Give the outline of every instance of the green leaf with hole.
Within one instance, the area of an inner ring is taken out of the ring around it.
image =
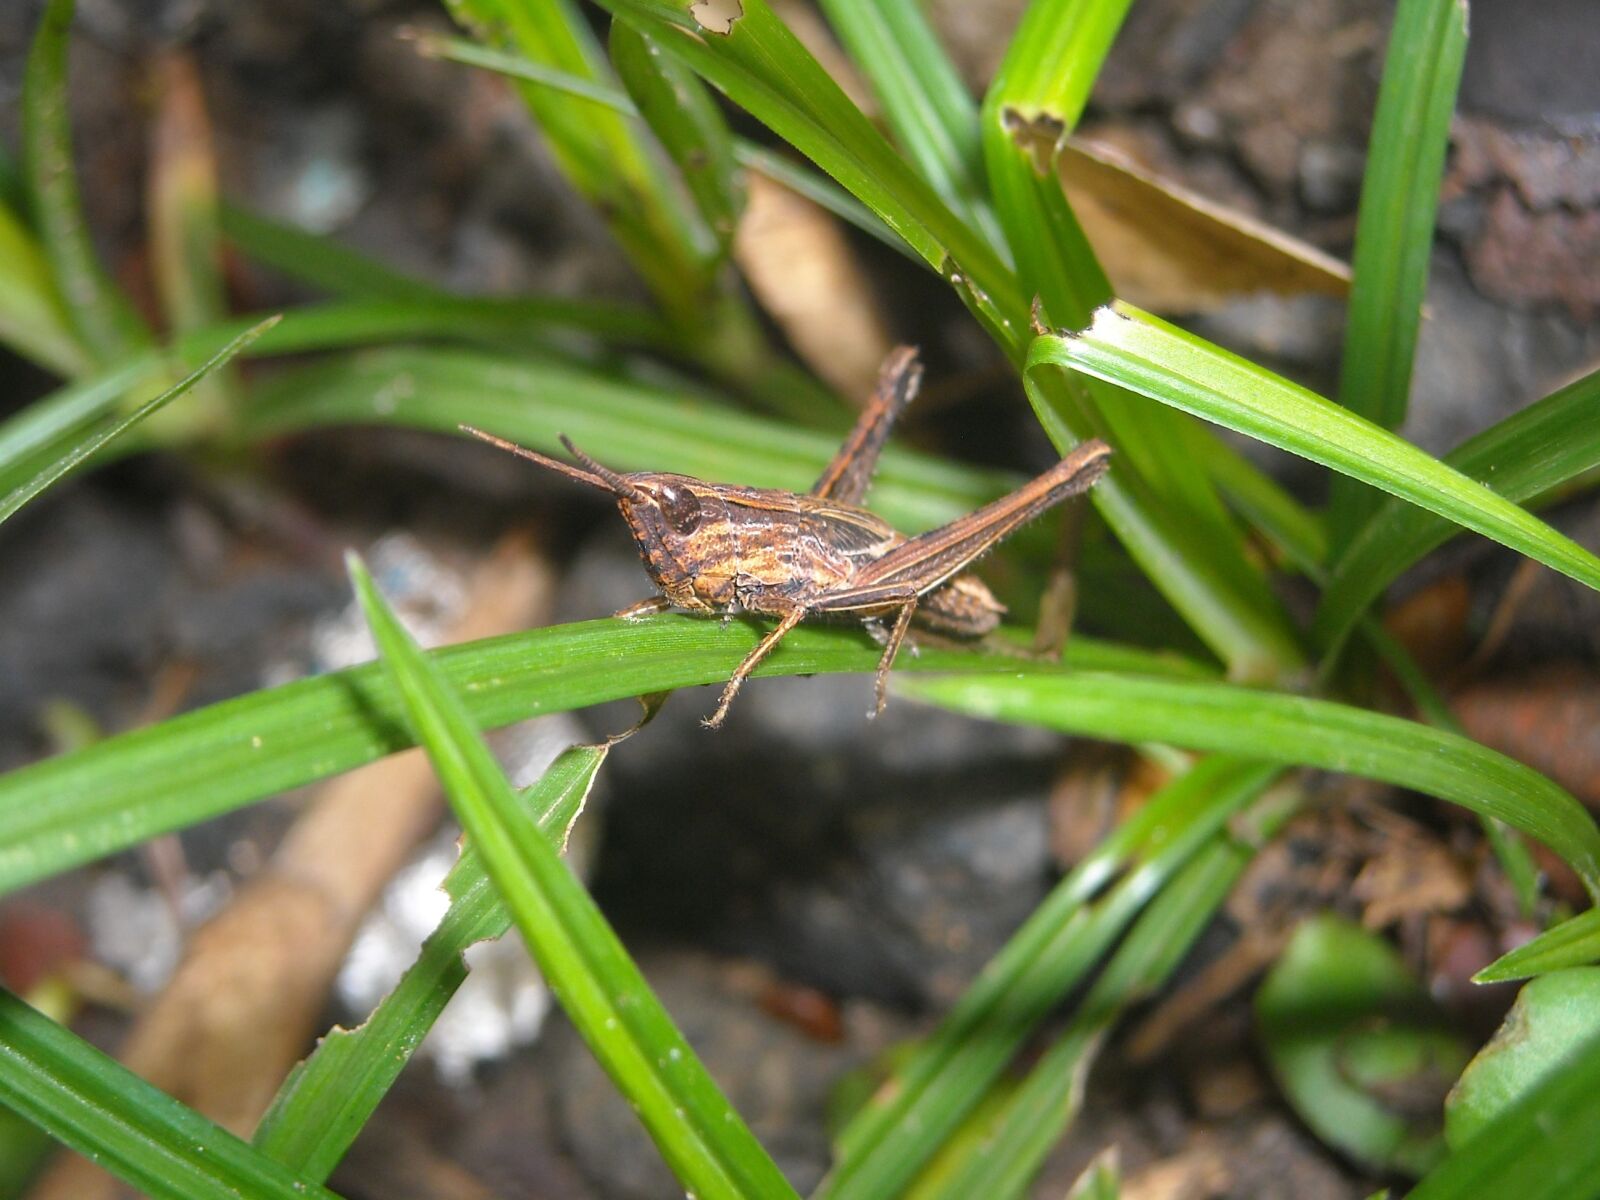
[[[55,1138],[90,1158],[146,1194],[164,1200],[234,1200],[246,1196],[256,1200],[338,1200],[332,1193],[296,1174],[146,1082],[97,1049],[0,988],[0,1103],[48,1131]]]
[[[666,1013],[595,904],[527,813],[519,808],[513,791],[479,734],[465,705],[388,609],[362,565],[352,556],[350,573],[408,723],[427,752],[476,853],[563,1009],[649,1132],[666,1161],[690,1193],[702,1198],[782,1197],[796,1194],[732,1108]]]
[[[1244,553],[1243,533],[1224,506],[1203,464],[1207,458],[1230,453],[1182,414],[1148,404],[1100,380],[1066,373],[1036,372],[1030,378],[1029,396],[1047,433],[1064,453],[1071,441],[1100,436],[1118,451],[1111,475],[1096,491],[1093,502],[1146,574],[1239,680],[1274,683],[1304,664],[1296,633],[1262,573]],[[1025,292],[1037,298],[1034,318],[1078,327],[1111,298],[1111,286],[1062,189],[1057,160],[1128,7],[1126,0],[1040,0],[1028,8],[984,102],[980,127],[988,181]]]
[[[502,937],[512,922],[479,857],[469,845],[441,885],[451,904],[397,985],[356,1029],[334,1029],[322,1038],[315,1052],[293,1069],[257,1128],[252,1141],[257,1148],[314,1180],[325,1180],[368,1121],[469,971],[462,955],[475,943]],[[563,753],[535,784],[519,792],[518,803],[556,851],[562,852],[610,746],[574,746]]]
[[[1408,1196],[1408,1200],[1481,1200],[1485,1197],[1515,1197],[1519,1200],[1593,1200],[1600,1195],[1600,1038],[1593,1038],[1573,1047],[1560,1064],[1429,1175]]]
[[[1474,1057],[1451,1092],[1447,1105],[1445,1135],[1452,1150],[1459,1151],[1505,1116],[1525,1096],[1590,1043],[1600,1038],[1600,967],[1589,966],[1547,973],[1525,984],[1494,1038]]]

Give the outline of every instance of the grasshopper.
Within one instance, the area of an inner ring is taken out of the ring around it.
[[[808,494],[706,482],[686,475],[651,472],[618,473],[603,466],[560,436],[577,465],[550,458],[467,425],[462,430],[549,469],[614,495],[659,594],[615,614],[633,621],[673,609],[730,616],[743,610],[779,620],[730,676],[714,714],[701,723],[719,727],[742,683],[796,625],[809,616],[862,620],[885,646],[875,676],[875,715],[884,709],[888,674],[913,621],[935,633],[978,638],[994,631],[1006,609],[967,567],[1007,536],[1054,505],[1091,487],[1107,469],[1112,451],[1102,440],[1085,441],[1043,475],[978,510],[940,528],[909,538],[861,506],[890,427],[918,390],[922,373],[915,349],[900,346],[886,360],[872,399],[831,463]]]

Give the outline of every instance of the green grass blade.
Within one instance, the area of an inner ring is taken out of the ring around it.
[[[1263,765],[1219,758],[1203,762],[1155,795],[1142,811],[1061,882],[988,965],[925,1044],[839,1136],[836,1164],[819,1194],[829,1200],[854,1200],[898,1194],[972,1111],[1040,1022],[1062,1000],[1133,920],[1138,912],[1230,817],[1262,791],[1275,771]],[[1104,898],[1090,905],[1087,899],[1121,868],[1123,876]]]
[[[1178,872],[1142,913],[1084,999],[1068,1027],[1029,1072],[1023,1084],[1007,1097],[982,1138],[972,1143],[962,1163],[928,1193],[928,1200],[964,1200],[968,1197],[1021,1196],[1079,1112],[1089,1071],[1106,1036],[1128,1008],[1149,998],[1166,983],[1210,921],[1254,856],[1254,851],[1297,807],[1273,798],[1252,832],[1254,845],[1245,845],[1223,830],[1212,835],[1202,850]]]
[[[1117,1147],[1113,1144],[1097,1155],[1083,1171],[1067,1194],[1065,1200],[1119,1200],[1123,1188]]]
[[[982,231],[996,249],[1004,248],[1004,237],[989,205],[978,129],[978,109],[916,0],[822,0],[822,9],[852,58],[865,70],[898,143],[955,214]]]
[[[519,356],[539,344],[546,331],[603,332],[610,339],[665,345],[671,342],[663,322],[643,310],[579,305],[579,311],[569,312],[564,301],[475,299],[444,296],[432,299],[334,301],[298,308],[244,349],[246,358],[345,348],[393,340],[438,339],[517,348]],[[173,374],[173,363],[201,363],[263,320],[257,315],[227,321],[181,337],[171,351],[157,350],[126,358],[102,374],[87,376],[39,400],[0,424],[0,495],[13,490],[63,453],[91,426],[138,397],[155,394]],[[141,448],[144,430],[118,444],[129,449]],[[193,430],[161,429],[162,444]],[[245,430],[255,428],[255,416],[244,417]]]
[[[1105,492],[1095,503],[1151,578],[1238,678],[1268,683],[1297,669],[1304,661],[1295,633],[1265,579],[1244,553],[1243,533],[1221,502],[1203,462],[1221,446],[1194,453],[1196,439],[1211,436],[1189,427],[1190,417],[1149,405],[1098,379],[1059,377],[1038,375],[1042,397],[1079,439],[1098,434],[1119,453],[1112,473],[1128,485],[1126,496]],[[1039,0],[1028,9],[985,101],[980,128],[990,187],[1025,290],[1039,299],[1043,316],[1074,329],[1086,325],[1093,311],[1111,299],[1111,287],[1061,188],[1057,158],[1061,143],[1076,122],[1096,74],[1128,7],[1127,1]],[[1036,398],[1036,409],[1059,447],[1061,440]]]
[[[522,296],[462,296],[398,271],[336,241],[230,206],[222,207],[222,229],[245,255],[336,296],[367,300],[375,313],[387,310],[400,314],[438,313],[445,332],[476,334],[470,323],[473,316],[485,321],[482,337],[535,333],[538,326],[549,326],[666,348],[673,343],[661,317],[636,305],[554,297]],[[430,332],[425,325],[418,332]]]
[[[724,116],[698,77],[679,61],[664,54],[651,38],[622,22],[613,22],[609,45],[612,63],[642,116],[680,172],[707,226],[716,235],[722,254],[726,253],[744,205],[744,190],[736,159],[733,138]]]
[[[189,390],[236,355],[253,340],[280,320],[275,315],[244,332],[199,368],[172,387],[142,404],[138,408],[64,448],[59,458],[0,498],[0,524],[8,519],[25,504],[75,469],[135,425]]]
[[[1333,702],[1214,683],[1195,683],[1079,672],[1052,676],[903,678],[895,691],[969,714],[1127,742],[1152,742],[1353,774],[1426,793],[1505,822],[1549,846],[1573,866],[1593,895],[1600,895],[1600,827],[1568,793],[1538,773],[1455,733]]]
[[[1405,417],[1432,247],[1435,217],[1457,90],[1465,57],[1468,21],[1466,0],[1400,0],[1395,14],[1362,185],[1338,401],[1349,410],[1385,428],[1397,429]],[[1335,478],[1330,495],[1329,524],[1334,546],[1341,551],[1383,498],[1349,476]]]
[[[220,210],[221,232],[248,257],[336,296],[366,297],[393,300],[430,300],[443,293],[439,288],[394,269],[331,238],[307,232],[287,223],[268,218],[234,204],[223,204]]]
[[[653,35],[667,52],[677,55],[708,82],[806,156],[876,214],[944,277],[961,279],[960,294],[1014,356],[1021,353],[1027,332],[1027,302],[1009,271],[981,235],[955,215],[926,181],[906,163],[762,0],[746,0],[727,34],[703,34],[691,12],[698,0],[601,0],[602,7]]]
[[[22,116],[25,173],[42,248],[81,341],[102,362],[111,363],[128,351],[148,344],[149,336],[126,299],[116,288],[98,262],[87,231],[73,163],[67,101],[67,52],[74,0],[48,0],[28,56],[23,83]]]
[[[486,874],[480,856],[469,844],[442,885],[451,905],[397,985],[357,1029],[334,1029],[322,1039],[316,1051],[290,1074],[255,1132],[253,1142],[257,1149],[320,1183],[332,1172],[468,973],[463,954],[473,944],[503,936],[512,920]],[[536,783],[520,793],[519,803],[555,851],[562,851],[610,746],[575,746],[562,754]]]
[[[694,330],[712,284],[716,242],[671,185],[642,131],[623,116],[539,86],[523,84],[518,87],[570,182],[600,210],[617,240],[662,307],[681,330]],[[573,0],[449,0],[447,7],[455,19],[493,47],[513,48],[531,60],[596,83],[612,84],[608,62]]]
[[[1465,442],[1442,461],[1469,478],[1480,480],[1505,500],[1515,503],[1531,502],[1600,465],[1600,371],[1595,371],[1516,413]],[[1362,612],[1410,565],[1460,531],[1459,526],[1427,510],[1389,498],[1357,534],[1332,569],[1312,630],[1321,646],[1338,647]]]
[[[1038,338],[1031,353],[1030,365],[1066,366],[1105,379],[1362,480],[1522,552],[1591,587],[1600,587],[1600,559],[1514,504],[1386,430],[1270,372],[1121,303],[1100,310],[1091,328],[1075,336]]]
[[[1284,556],[1319,586],[1327,585],[1327,542],[1324,524],[1269,478],[1257,472],[1235,470],[1236,459],[1215,457],[1207,464],[1219,486],[1236,506],[1247,513],[1253,525],[1280,549]],[[1358,622],[1363,636],[1394,674],[1420,714],[1429,724],[1466,736],[1451,710],[1402,646],[1374,619],[1367,617]],[[1481,823],[1526,915],[1531,914],[1537,901],[1540,875],[1527,846],[1499,822],[1482,816]],[[1421,512],[1407,504],[1407,511]]]
[[[741,165],[781,184],[920,266],[929,267],[916,251],[875,214],[826,176],[792,161],[756,143],[740,138],[735,141],[735,152]]]
[[[264,382],[239,434],[254,439],[331,423],[390,423],[454,433],[463,421],[550,453],[564,454],[556,436],[565,433],[616,469],[682,471],[700,478],[805,491],[838,447],[832,434],[797,429],[772,419],[732,411],[690,390],[608,376],[567,364],[522,362],[464,350],[391,350],[342,359]],[[899,527],[914,533],[955,518],[1017,485],[1016,476],[962,467],[890,447],[886,452],[869,503]]]
[[[1201,639],[1229,668],[1230,674],[1239,680],[1270,681],[1304,659],[1294,633],[1279,610],[1254,604],[1240,589],[1236,575],[1220,565],[1209,541],[1195,538],[1186,520],[1157,496],[1139,472],[1120,467],[1114,460],[1112,468],[1091,493],[1092,503],[1125,549],[1166,599]],[[1053,444],[1064,453],[1081,440],[1107,432],[1096,415],[1088,409],[1086,394],[1061,372],[1030,371],[1023,380],[1035,413]]]
[[[509,77],[540,85],[595,104],[625,116],[636,117],[640,115],[634,102],[625,91],[611,83],[559,69],[542,62],[537,62],[512,50],[486,46],[468,39],[423,31],[415,37],[417,51],[424,56],[481,68]]]
[[[20,1114],[150,1196],[173,1200],[238,1200],[242,1195],[261,1200],[336,1199],[330,1191],[300,1177],[151,1085],[8,992],[0,988],[0,1104]]]
[[[919,264],[929,266],[908,243],[887,226],[880,218],[824,175],[805,168],[746,138],[734,137],[733,148],[738,163],[784,185]],[[437,58],[486,69],[592,101],[629,116],[639,116],[638,109],[623,91],[543,66],[514,53],[488,49],[463,39],[424,35],[418,39],[419,49]]]
[[[1592,1039],[1572,1051],[1565,1062],[1534,1086],[1528,1095],[1435,1169],[1408,1195],[1408,1200],[1480,1200],[1484,1197],[1516,1197],[1520,1200],[1589,1200],[1600,1195],[1600,1039]]]
[[[385,605],[363,566],[352,555],[351,572],[360,601],[409,722],[429,756],[457,814],[528,947],[569,1018],[645,1126],[667,1162],[692,1195],[721,1198],[794,1196],[792,1189],[735,1112],[663,1008],[590,897],[526,814],[517,808],[514,794],[459,698]]]
[[[1258,531],[1279,548],[1294,566],[1307,573],[1324,571],[1328,556],[1328,541],[1325,523],[1320,516],[1304,506],[1270,476],[1252,467],[1244,458],[1232,455],[1207,455],[1205,465],[1219,490],[1230,504]]]
[[[65,377],[76,376],[87,369],[91,361],[77,337],[55,285],[50,266],[32,234],[13,209],[0,202],[0,263],[6,264],[0,271],[0,342],[34,363]]]
[[[1585,966],[1600,962],[1600,909],[1591,909],[1550,928],[1482,969],[1473,978],[1476,983],[1494,983],[1525,978],[1574,967]]]
[[[89,425],[113,412],[130,390],[147,381],[159,367],[155,356],[123,362],[102,375],[92,376],[68,385],[16,413],[0,425],[0,491],[8,493],[36,474],[46,463],[60,457],[70,440],[82,435]]]
[[[356,348],[368,343],[405,340],[446,339],[500,347],[521,346],[534,351],[563,334],[595,335],[613,346],[628,343],[669,350],[673,339],[663,320],[648,310],[629,305],[535,297],[468,297],[443,294],[433,297],[333,301],[297,307],[284,324],[251,351],[254,357],[316,350]],[[180,349],[199,348],[238,324],[237,320],[181,338]]]
[[[1029,118],[1044,112],[1068,130],[1076,126],[1100,68],[1132,0],[1114,0],[1098,3],[1087,0],[1033,0],[1015,31],[1002,68],[993,81],[984,105],[988,110],[1026,98],[1036,109],[1021,114]]]
[[[981,134],[990,187],[1027,292],[1041,298],[1055,320],[1074,326],[1112,295],[1109,283],[1061,191],[1055,159],[1059,142],[1075,127],[1094,80],[1131,0],[1035,0],[1024,14],[983,104]]]
[[[0,777],[0,893],[282,791],[361,765],[410,745],[393,690],[380,670],[369,666],[308,679],[226,701]],[[724,681],[761,638],[764,626],[664,616],[639,624],[610,620],[564,625],[451,648],[436,655],[448,679],[463,691],[474,721],[484,728],[615,699]],[[844,628],[801,626],[756,672],[757,676],[873,671],[881,650],[864,633]],[[1196,668],[1174,658],[1073,637],[1065,652],[1066,666],[1196,675]],[[994,670],[992,655],[928,650],[902,666],[909,670]],[[863,682],[863,712],[871,689]]]

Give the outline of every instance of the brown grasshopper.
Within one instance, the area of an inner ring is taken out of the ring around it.
[[[578,450],[563,434],[561,442],[581,467],[553,459],[469,426],[462,430],[531,461],[614,495],[659,594],[615,614],[634,621],[672,608],[728,615],[744,610],[780,619],[731,676],[706,727],[719,727],[743,681],[800,621],[812,615],[863,620],[885,646],[876,675],[874,716],[885,707],[887,676],[913,619],[933,632],[980,638],[995,629],[1005,609],[979,579],[961,572],[1012,532],[1059,502],[1089,489],[1107,469],[1111,449],[1099,440],[1085,441],[1043,475],[955,522],[912,538],[860,506],[891,425],[917,392],[922,373],[914,348],[900,347],[886,359],[875,394],[840,450],[808,494],[713,483],[682,475],[650,472],[615,473]]]

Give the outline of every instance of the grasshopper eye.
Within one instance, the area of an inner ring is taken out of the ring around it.
[[[699,501],[694,492],[668,487],[660,492],[660,506],[667,523],[674,532],[684,535],[690,534],[699,526],[702,514]]]

